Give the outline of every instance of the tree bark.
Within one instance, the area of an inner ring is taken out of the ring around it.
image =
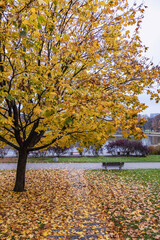
[[[16,179],[15,186],[13,190],[13,191],[17,192],[21,192],[25,191],[25,173],[26,169],[27,157],[28,153],[26,149],[21,149],[20,148],[19,153],[17,168]]]

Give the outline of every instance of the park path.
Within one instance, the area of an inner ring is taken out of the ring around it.
[[[59,239],[63,240],[68,239],[68,240],[75,239],[79,239],[84,240],[88,239],[92,240],[97,239],[111,239],[108,236],[109,226],[107,230],[107,224],[106,220],[101,216],[103,216],[102,212],[98,208],[91,199],[89,190],[87,186],[87,182],[84,176],[84,170],[65,170],[65,177],[69,184],[69,189],[71,197],[72,205],[72,209],[71,216],[67,223],[68,229],[52,229],[53,234],[48,237],[51,239]]]
[[[27,163],[26,169],[78,169],[102,169],[102,163],[98,162],[100,163]],[[160,162],[126,162],[122,168],[123,169],[160,169]],[[17,163],[0,163],[0,170],[7,169],[16,169],[17,167]],[[110,167],[107,168],[110,169]]]

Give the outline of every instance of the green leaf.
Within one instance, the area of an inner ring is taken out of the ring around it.
[[[38,18],[38,20],[40,23],[44,23],[45,21],[45,19],[41,14]]]
[[[57,52],[57,49],[54,45],[51,49],[54,51],[52,52]]]
[[[13,21],[13,24],[16,28],[17,26],[17,22],[15,21]]]
[[[14,99],[11,95],[7,95],[6,99],[10,100],[14,100]]]
[[[65,120],[64,125],[68,125],[73,121],[72,117],[69,117]]]
[[[53,110],[46,110],[44,114],[47,118],[48,117],[55,113],[55,111]]]
[[[84,89],[82,86],[78,88],[80,91],[83,91]]]
[[[20,32],[20,36],[21,36],[25,37],[27,34],[27,32],[23,30],[21,31]]]
[[[38,29],[42,29],[42,27],[40,23],[38,21],[38,26],[37,24]]]

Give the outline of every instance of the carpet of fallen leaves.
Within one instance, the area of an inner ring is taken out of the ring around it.
[[[66,170],[28,170],[26,173],[26,192],[20,193],[16,193],[12,191],[15,180],[15,171],[9,170],[0,171],[0,233],[0,239],[16,240],[36,239],[36,240],[47,239],[49,235],[53,235],[53,229],[67,229],[71,227],[70,220],[74,218],[73,214],[76,210],[76,206],[81,205],[82,211],[88,216],[91,207],[97,210],[98,214],[101,214],[101,218],[105,222],[108,235],[108,239],[122,240],[137,239],[160,239],[159,228],[160,228],[159,217],[160,211],[159,193],[157,188],[154,188],[150,185],[145,185],[131,177],[128,179],[117,174],[114,171],[109,174],[105,171],[80,171],[84,177],[78,177],[83,183],[78,182],[70,184],[70,181],[74,181],[73,176],[69,178]],[[77,188],[76,184],[81,185],[78,192],[88,196],[81,199],[80,196],[73,198],[76,194],[75,189]],[[92,202],[90,204],[86,205],[86,201]],[[83,207],[83,199],[85,199],[85,203]],[[76,172],[74,176],[76,179]]]
[[[64,180],[63,175],[63,171],[53,170],[55,171],[47,170],[33,170],[27,171],[26,176],[26,192],[20,193],[16,193],[12,191],[14,186],[15,178],[15,171],[5,171],[0,171],[0,180],[1,184],[0,191],[0,200],[1,210],[0,216],[2,217],[0,220],[1,228],[0,239],[45,239],[45,236],[51,234],[51,229],[60,225],[61,229],[66,223],[71,210],[68,194],[69,194],[68,187],[68,182]]]
[[[118,234],[119,232],[120,239],[137,239],[149,239],[147,240],[156,239],[160,239],[160,187],[159,183],[152,181],[152,176],[149,177],[151,181],[146,183],[143,179],[143,173],[142,171],[141,179],[137,180],[136,178],[136,174],[134,174],[127,179],[126,176],[123,176],[123,171],[109,171],[110,173],[103,171],[88,171],[87,178],[88,176],[88,187],[90,190],[90,195],[93,197],[95,204],[100,206],[102,210],[106,217],[106,220],[110,225],[113,232],[110,236],[114,233],[114,229]],[[160,174],[160,171],[157,173]]]

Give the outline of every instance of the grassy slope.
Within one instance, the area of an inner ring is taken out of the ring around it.
[[[160,155],[149,155],[151,156],[143,157],[60,157],[58,161],[58,162],[62,163],[63,162],[83,162],[102,162],[106,161],[113,162],[160,162]],[[37,163],[44,162],[44,163],[51,162],[49,163],[53,162],[53,158],[49,157],[44,158],[40,157],[41,158],[28,158],[28,162],[33,162]],[[17,159],[15,158],[3,158],[5,159],[0,159],[0,163],[6,162],[5,163],[17,162]]]
[[[60,157],[58,161],[59,162],[93,162],[101,162],[105,161],[116,162],[150,162],[160,162],[160,156],[158,155],[150,155],[152,156],[142,157]],[[53,158],[31,158],[27,160],[29,161],[27,162],[53,162]]]

